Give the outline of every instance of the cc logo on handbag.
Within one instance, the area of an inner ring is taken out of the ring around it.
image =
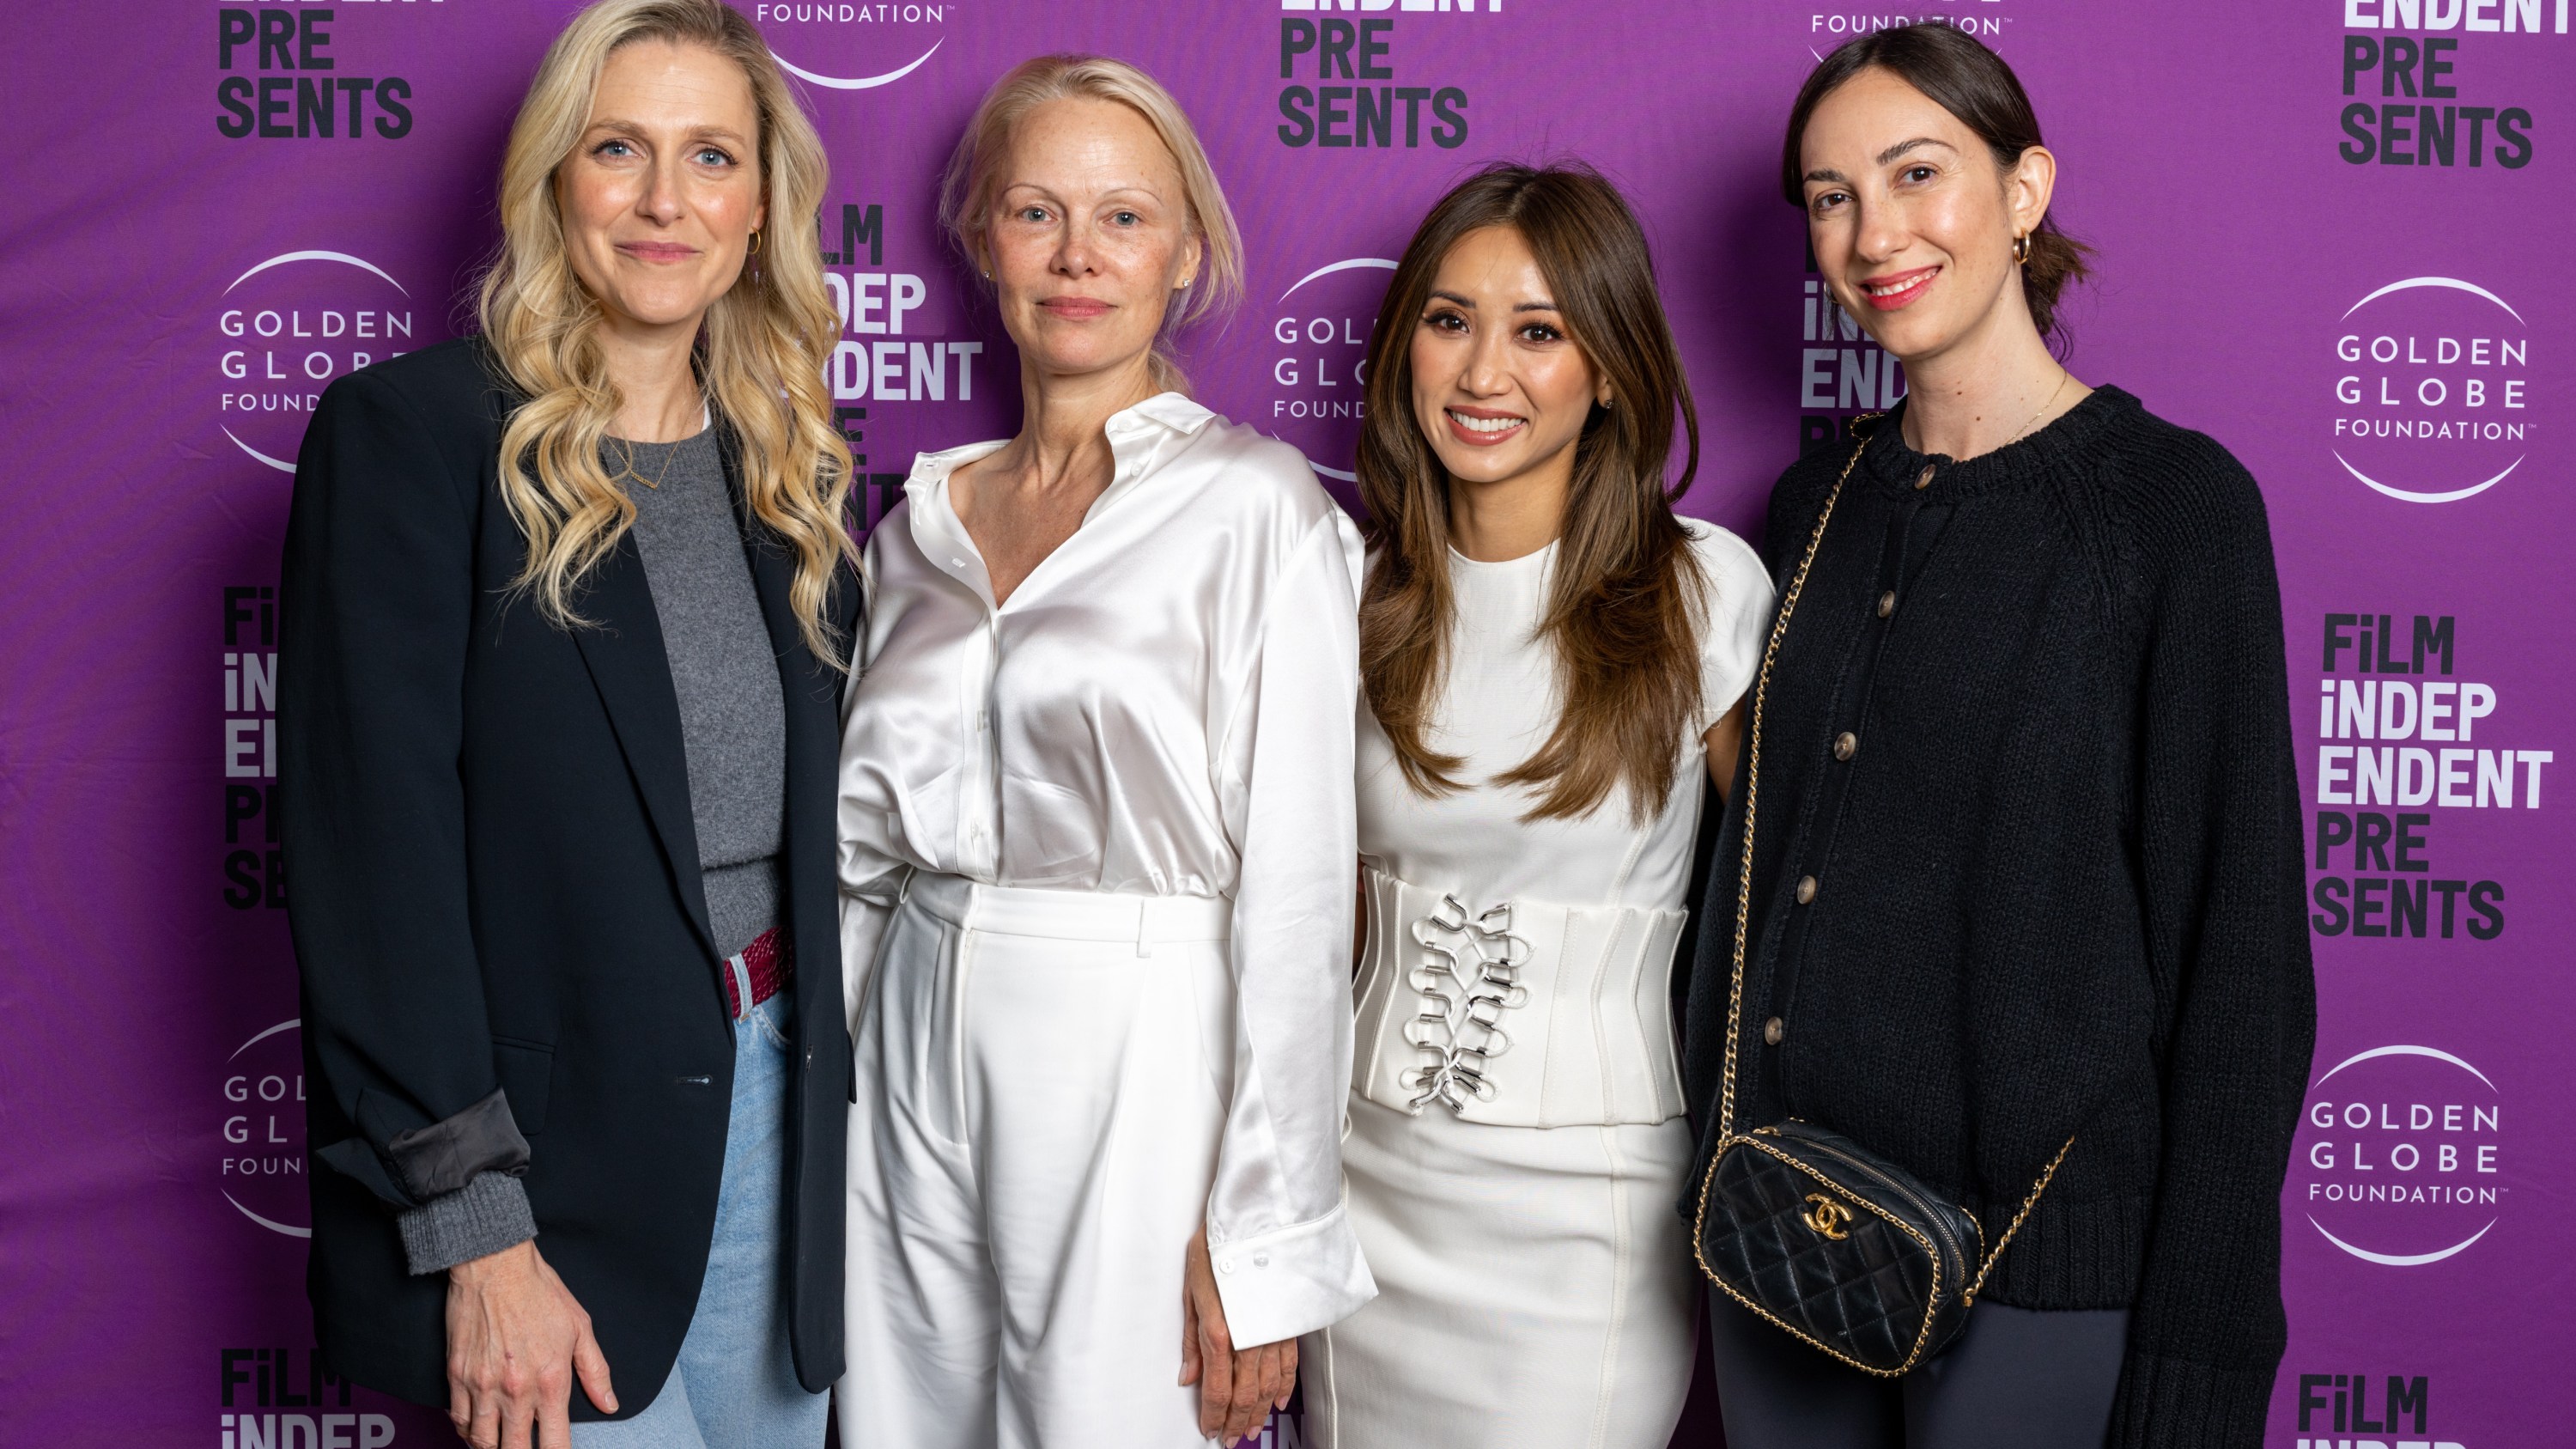
[[[1810,1193],[1804,1199],[1813,1206],[1801,1219],[1813,1230],[1828,1239],[1839,1241],[1848,1237],[1842,1226],[1851,1221],[1853,1214],[1846,1205],[1823,1193]]]

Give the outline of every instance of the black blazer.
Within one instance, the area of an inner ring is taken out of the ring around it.
[[[590,1314],[628,1416],[645,1408],[673,1364],[696,1301],[711,1241],[727,1128],[734,1046],[697,864],[680,716],[653,603],[631,534],[584,582],[576,606],[593,627],[561,629],[510,588],[526,548],[496,489],[500,427],[516,399],[473,339],[438,345],[342,378],[324,392],[302,447],[283,562],[279,789],[306,1048],[313,1227],[308,1284],[325,1357],[357,1381],[423,1404],[445,1404],[444,1274],[409,1276],[394,1213],[511,1159],[521,1136],[540,1250]],[[838,673],[807,651],[789,608],[792,556],[753,524],[745,544],[780,669],[786,724],[785,918],[798,952],[788,1168],[787,1295],[798,1379],[819,1392],[842,1373],[843,1168],[851,1060],[838,965],[835,866]],[[856,578],[844,575],[831,614],[846,640],[859,610]],[[573,1418],[605,1418],[576,1391]]]

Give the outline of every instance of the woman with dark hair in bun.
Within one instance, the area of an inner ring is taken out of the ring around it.
[[[2278,590],[2261,492],[2221,445],[2153,416],[2129,393],[2077,381],[2048,346],[2061,286],[2084,271],[2081,253],[2048,219],[2056,168],[2021,86],[1999,58],[1956,28],[1924,24],[1861,37],[1823,59],[1792,107],[1781,176],[1830,293],[1905,369],[1911,393],[1895,412],[1789,468],[1771,498],[1765,559],[1790,611],[1757,691],[1747,758],[1721,835],[1688,1010],[1686,1065],[1707,1155],[1729,1134],[1790,1119],[1849,1138],[1978,1218],[1985,1274],[1958,1341],[1900,1378],[1868,1377],[1747,1294],[1712,1293],[1714,1363],[1733,1449],[2259,1445],[2284,1336],[2278,1199],[2315,1030]]]

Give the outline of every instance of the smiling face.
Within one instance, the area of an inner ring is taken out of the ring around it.
[[[1411,338],[1409,360],[1415,421],[1453,481],[1470,487],[1499,485],[1542,475],[1563,488],[1570,481],[1574,447],[1594,406],[1610,404],[1607,386],[1569,334],[1536,256],[1516,228],[1490,225],[1465,234],[1442,260]]]
[[[743,268],[751,233],[765,221],[758,153],[758,113],[750,83],[740,66],[705,46],[638,40],[612,51],[602,69],[587,128],[556,174],[556,191],[569,265],[615,328],[694,332],[707,309],[732,286]]]
[[[1078,97],[1052,100],[1029,111],[1016,125],[980,250],[995,285],[1001,318],[1027,364],[1042,377],[1094,375],[1145,364],[1167,312],[1198,272],[1202,246],[1189,221],[1184,180],[1168,148],[1141,114],[1115,101]]]
[[[1801,140],[1800,163],[1811,244],[1831,295],[1888,351],[1912,367],[1996,326],[2032,326],[2012,251],[2015,236],[2035,229],[2046,214],[2055,160],[2036,146],[2000,174],[1990,148],[1957,117],[1890,71],[1871,67],[1831,92],[1815,107]]]

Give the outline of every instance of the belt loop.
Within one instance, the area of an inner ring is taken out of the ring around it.
[[[753,1007],[753,989],[744,953],[738,953],[726,959],[728,979],[733,988],[736,1021],[747,1020]]]
[[[1157,897],[1142,895],[1139,899],[1136,955],[1140,958],[1150,958],[1153,954],[1153,938],[1152,925]]]

